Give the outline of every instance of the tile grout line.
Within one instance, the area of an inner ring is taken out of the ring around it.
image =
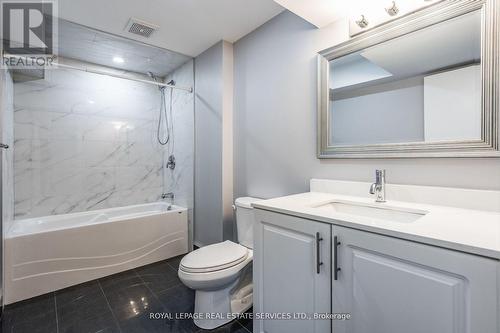
[[[57,301],[56,296],[56,292],[53,292],[54,302],[55,312],[56,328],[56,332],[59,333],[59,327],[58,316]]]
[[[178,283],[167,288],[162,290],[161,290],[160,294],[161,293],[168,291],[172,289],[183,285],[181,281],[180,283]]]
[[[122,331],[120,324],[116,318],[116,317],[113,310],[110,305],[109,301],[103,289],[99,279],[97,279],[97,282],[102,293],[105,299],[112,316],[114,320],[116,325],[117,325],[119,332],[123,332]]]
[[[143,283],[151,293],[155,296],[162,306],[163,306],[163,304],[160,300],[156,293],[151,290],[148,285],[143,279],[141,275],[134,269],[134,273],[140,278]],[[160,294],[164,292],[180,285],[182,285],[182,282],[181,282],[162,290],[161,290]],[[172,266],[170,266],[168,262],[166,262],[167,266],[171,269],[176,273],[177,273],[177,269],[176,271]]]
[[[134,270],[135,273],[143,283],[146,288],[150,291],[153,296],[158,302],[160,305],[162,310],[165,311],[165,308],[163,303],[156,294],[157,293],[153,292],[146,282],[145,282],[140,274],[139,275],[135,269]],[[167,290],[170,289],[169,287]]]
[[[164,306],[163,304],[157,295],[152,291],[148,285],[143,279],[141,275],[137,273],[137,272],[134,268],[134,273],[137,275],[144,285],[151,293],[154,296],[161,306],[164,311]]]
[[[178,268],[173,267],[169,261],[171,259],[173,258],[170,258],[169,260],[168,258],[166,262],[167,264],[170,268],[171,268],[176,272],[177,272],[179,268],[177,267]]]
[[[167,260],[167,266],[173,270],[177,272],[178,268],[177,271]]]

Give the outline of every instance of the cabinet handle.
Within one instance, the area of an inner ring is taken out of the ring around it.
[[[334,280],[338,280],[338,272],[342,270],[340,269],[342,268],[338,267],[338,246],[342,243],[339,241],[337,236],[334,236],[334,265],[333,270],[334,276]]]
[[[320,268],[322,264],[323,266],[323,262],[321,262],[320,257],[320,242],[323,241],[323,238],[321,237],[319,232],[317,232],[316,235],[316,270],[317,274],[320,274]]]
[[[0,148],[7,149],[10,147],[6,144],[0,143]]]

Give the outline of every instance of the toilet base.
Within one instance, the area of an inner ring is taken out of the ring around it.
[[[194,319],[195,326],[205,329],[213,329],[223,325],[237,318],[238,315],[248,310],[252,305],[252,285],[247,286],[242,288],[237,292],[232,295],[234,288],[238,283],[238,281],[236,281],[224,289],[213,291],[207,291],[197,290],[195,297],[195,307],[194,312],[199,316]]]

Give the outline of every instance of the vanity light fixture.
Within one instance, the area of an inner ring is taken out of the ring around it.
[[[399,12],[399,8],[397,6],[395,1],[392,1],[392,4],[388,7],[385,8],[385,10],[390,16],[394,16],[398,14]]]
[[[367,27],[369,23],[367,19],[366,19],[364,15],[361,15],[360,19],[358,20],[356,20],[356,24],[361,28],[363,28]]]

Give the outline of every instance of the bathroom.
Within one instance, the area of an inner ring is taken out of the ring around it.
[[[325,0],[187,1],[61,0],[33,2],[2,1],[2,61],[0,72],[1,213],[2,246],[1,265],[2,332],[412,332],[500,332],[500,0],[365,1]],[[42,11],[39,18],[46,29],[25,28],[20,10]],[[46,52],[30,46],[22,33],[13,34],[16,24],[52,47]],[[46,63],[29,64],[30,56]]]

